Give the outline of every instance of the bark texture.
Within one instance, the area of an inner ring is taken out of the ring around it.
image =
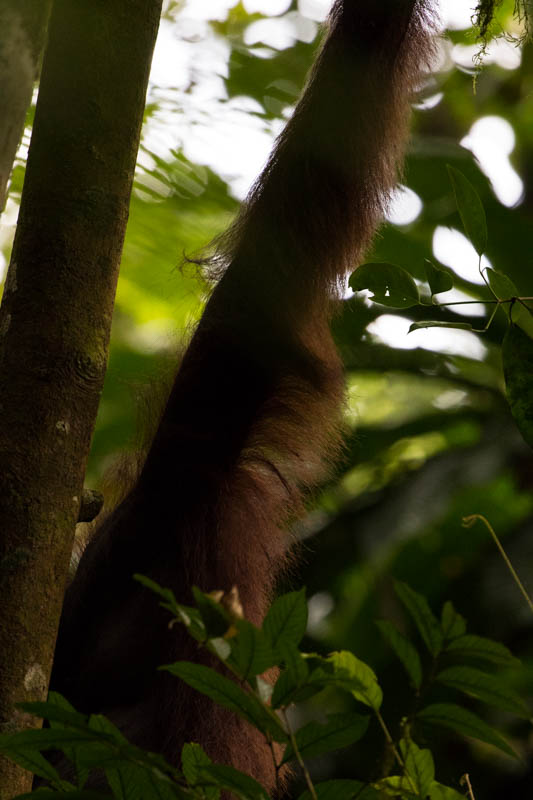
[[[51,4],[51,0],[2,0],[0,11],[0,213],[4,207],[6,198],[8,180],[22,135],[27,110],[31,102],[33,87],[38,75],[42,51]]]
[[[52,13],[16,237],[0,315],[0,731],[16,730],[37,723],[15,708],[17,702],[45,698],[76,521],[79,513],[86,461],[106,367],[113,304],[144,107],[149,70],[161,12],[161,0],[56,0]],[[0,800],[8,800],[31,786],[31,777],[0,759]]]

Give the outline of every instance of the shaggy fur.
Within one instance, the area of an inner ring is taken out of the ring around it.
[[[219,279],[181,365],[137,482],[97,529],[83,555],[65,600],[51,684],[81,710],[108,714],[132,740],[177,762],[183,741],[199,741],[214,760],[233,764],[273,788],[274,774],[270,752],[256,730],[156,669],[159,664],[198,657],[196,646],[177,625],[170,629],[153,596],[131,579],[138,571],[173,589],[179,599],[187,603],[191,584],[207,590],[238,587],[247,617],[259,624],[288,548],[287,525],[300,514],[308,492],[324,478],[339,449],[344,376],[328,329],[347,273],[359,263],[388,202],[405,146],[411,99],[431,55],[431,13],[429,0],[337,0],[330,16],[328,32],[302,98],[234,225],[215,243],[209,266]]]

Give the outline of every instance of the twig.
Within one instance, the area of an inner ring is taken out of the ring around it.
[[[497,535],[487,519],[482,514],[473,514],[463,518],[462,522],[464,527],[471,527],[478,520],[482,522],[488,529],[497,547],[515,582],[526,601],[533,614],[533,603],[531,599],[514,568]]]

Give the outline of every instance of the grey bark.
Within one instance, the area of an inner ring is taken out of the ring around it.
[[[16,709],[16,702],[45,698],[76,521],[79,513],[87,455],[106,368],[113,304],[139,140],[150,64],[161,11],[161,0],[54,0],[17,231],[0,316],[0,732],[38,725],[36,720]],[[0,799],[7,800],[30,788],[31,777],[0,758]]]
[[[0,9],[0,213],[3,209],[5,204],[8,180],[22,135],[27,111],[31,101],[33,88],[38,76],[41,56],[51,4],[51,0],[3,0]]]

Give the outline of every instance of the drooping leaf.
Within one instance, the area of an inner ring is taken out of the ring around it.
[[[474,713],[454,704],[444,703],[438,703],[426,707],[417,713],[417,719],[429,724],[448,728],[458,733],[474,738],[492,745],[509,755],[516,758],[517,754],[499,732],[491,727]]]
[[[477,253],[481,256],[486,250],[488,236],[485,212],[477,191],[466,177],[457,169],[448,164],[447,168],[452,184],[458,210],[466,234],[472,243]]]
[[[490,705],[498,707],[522,717],[529,718],[530,713],[519,697],[505,686],[499,678],[472,667],[460,665],[446,668],[437,675],[437,681],[477,698]]]
[[[497,641],[487,638],[470,634],[466,634],[448,643],[445,649],[461,658],[469,657],[505,666],[518,666],[520,663],[504,645]]]
[[[271,734],[276,741],[283,742],[287,740],[287,735],[279,719],[268,711],[257,699],[243,690],[234,682],[208,667],[183,661],[175,663],[162,668],[185,681],[188,685],[206,695],[218,704],[235,712],[260,730]]]
[[[519,327],[513,323],[509,327],[505,335],[502,346],[502,355],[507,397],[511,411],[518,428],[528,445],[533,449],[533,340]]]
[[[425,259],[424,264],[427,281],[428,281],[432,296],[453,289],[454,283],[452,274],[444,269],[438,267],[429,260]]]
[[[383,699],[383,695],[374,672],[368,665],[359,659],[352,653],[348,651],[337,651],[327,657],[326,662],[333,667],[333,676],[335,685],[350,691],[356,699],[376,710],[380,708]]]
[[[399,598],[411,616],[430,653],[435,656],[439,653],[442,647],[442,632],[438,621],[432,612],[425,598],[403,582],[395,581],[395,590]]]
[[[288,593],[276,599],[268,611],[263,624],[262,629],[269,639],[273,650],[283,655],[284,646],[292,647],[297,646],[305,633],[307,625],[307,605],[305,597],[305,589],[303,588],[299,591]]]
[[[294,736],[299,754],[305,759],[315,757],[334,750],[339,750],[348,746],[359,740],[364,734],[368,726],[369,717],[351,712],[347,713],[330,715],[325,723],[311,722],[299,729]],[[297,756],[290,741],[285,750],[282,763],[286,763]]]
[[[349,280],[349,285],[354,292],[365,290],[372,292],[372,300],[383,305],[396,308],[407,308],[420,303],[419,292],[415,282],[406,270],[394,264],[382,262],[366,263],[360,266],[351,276]]]
[[[500,300],[506,300],[518,296],[518,290],[510,278],[504,274],[491,268],[487,268],[485,271],[490,286],[496,297]]]
[[[390,621],[384,620],[375,622],[381,633],[392,648],[402,663],[415,688],[420,688],[422,681],[422,669],[419,655],[413,644],[401,633],[397,629]]]
[[[437,327],[438,328],[442,328],[466,330],[472,331],[473,327],[470,323],[462,322],[451,322],[426,320],[412,323],[409,328],[408,333],[421,329]]]
[[[56,788],[61,786],[61,777],[57,771],[44,757],[38,750],[47,747],[45,742],[40,743],[38,738],[27,739],[27,734],[34,733],[41,733],[41,731],[23,731],[15,734],[0,734],[0,754],[41,778],[48,780]],[[51,744],[49,749],[55,745]]]

